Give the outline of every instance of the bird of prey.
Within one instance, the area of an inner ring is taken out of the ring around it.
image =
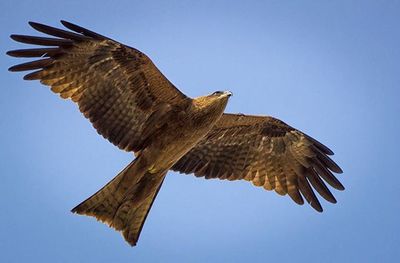
[[[130,245],[136,245],[145,220],[167,173],[171,170],[200,177],[233,180],[244,179],[267,190],[272,190],[281,195],[287,195],[296,203],[302,205],[305,199],[316,211],[323,212],[314,190],[331,204],[337,202],[325,183],[340,191],[345,188],[332,173],[342,173],[341,169],[329,156],[334,153],[321,143],[300,131],[273,117],[223,113],[232,93],[228,91],[217,91],[209,95],[191,98],[179,91],[157,68],[145,54],[136,49],[69,22],[61,21],[68,31],[33,22],[28,23],[35,29],[52,37],[17,35],[10,36],[14,41],[43,47],[8,51],[8,56],[34,58],[35,60],[10,67],[10,71],[34,71],[24,76],[24,80],[38,80],[64,99],[70,99],[78,105],[79,109],[92,124],[99,134],[121,149],[135,154],[136,158],[113,179],[100,190],[74,208],[72,212],[83,215],[92,216],[119,231]]]

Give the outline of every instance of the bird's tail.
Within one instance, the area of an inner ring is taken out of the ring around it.
[[[72,212],[83,215],[92,216],[114,228],[122,233],[125,239],[130,245],[135,246],[137,242],[144,223],[146,218],[165,177],[166,172],[155,172],[150,170],[140,171],[137,159],[132,162],[113,179],[101,189],[79,205],[72,209]]]

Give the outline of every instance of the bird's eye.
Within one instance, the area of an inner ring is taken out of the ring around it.
[[[219,95],[223,94],[223,91],[217,91],[212,94],[213,95]]]

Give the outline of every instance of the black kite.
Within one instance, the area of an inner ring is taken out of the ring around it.
[[[303,197],[315,209],[321,213],[322,208],[312,188],[329,202],[337,203],[324,181],[338,190],[345,189],[332,173],[342,173],[340,167],[327,156],[334,154],[331,150],[311,137],[273,117],[223,113],[231,93],[218,91],[210,95],[192,99],[184,95],[161,73],[147,56],[138,50],[66,21],[60,21],[70,32],[33,22],[28,23],[36,30],[52,36],[51,38],[20,35],[10,35],[15,41],[46,47],[8,51],[8,55],[16,57],[36,57],[40,59],[11,67],[10,71],[36,70],[24,76],[25,80],[39,80],[65,99],[70,99],[78,104],[79,109],[101,135],[122,150],[133,152],[138,157],[104,187],[71,211],[79,214],[92,216],[121,232],[129,244],[136,245],[146,217],[168,171],[172,170],[201,177],[234,180],[244,179],[268,190],[274,190],[281,195],[288,195],[298,204],[304,204]]]

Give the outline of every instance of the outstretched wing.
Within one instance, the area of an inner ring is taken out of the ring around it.
[[[281,195],[287,194],[298,204],[304,204],[302,195],[312,207],[322,213],[322,208],[314,192],[313,188],[329,202],[336,203],[336,200],[324,182],[339,190],[344,190],[343,186],[331,172],[342,173],[341,168],[327,156],[334,155],[332,151],[314,139],[279,120],[271,117],[251,116],[236,114],[224,114],[209,134],[175,164],[172,169],[187,174],[194,173],[196,177],[215,178],[233,180],[245,179],[257,186],[262,186],[267,190],[274,190]]]
[[[36,30],[55,37],[50,38],[20,35],[11,35],[12,39],[19,42],[37,45],[46,47],[8,51],[8,55],[16,57],[34,57],[40,59],[11,67],[9,71],[18,71],[37,70],[26,75],[23,79],[30,80],[38,80],[42,83],[51,87],[52,91],[59,94],[63,99],[71,99],[78,104],[80,110],[92,123],[99,133],[120,148],[129,151],[138,151],[142,149],[156,129],[160,129],[168,120],[169,116],[187,107],[191,100],[178,90],[162,74],[147,56],[138,50],[127,46],[91,31],[65,21],[60,21],[65,27],[75,32],[59,29],[33,22],[28,23]]]

